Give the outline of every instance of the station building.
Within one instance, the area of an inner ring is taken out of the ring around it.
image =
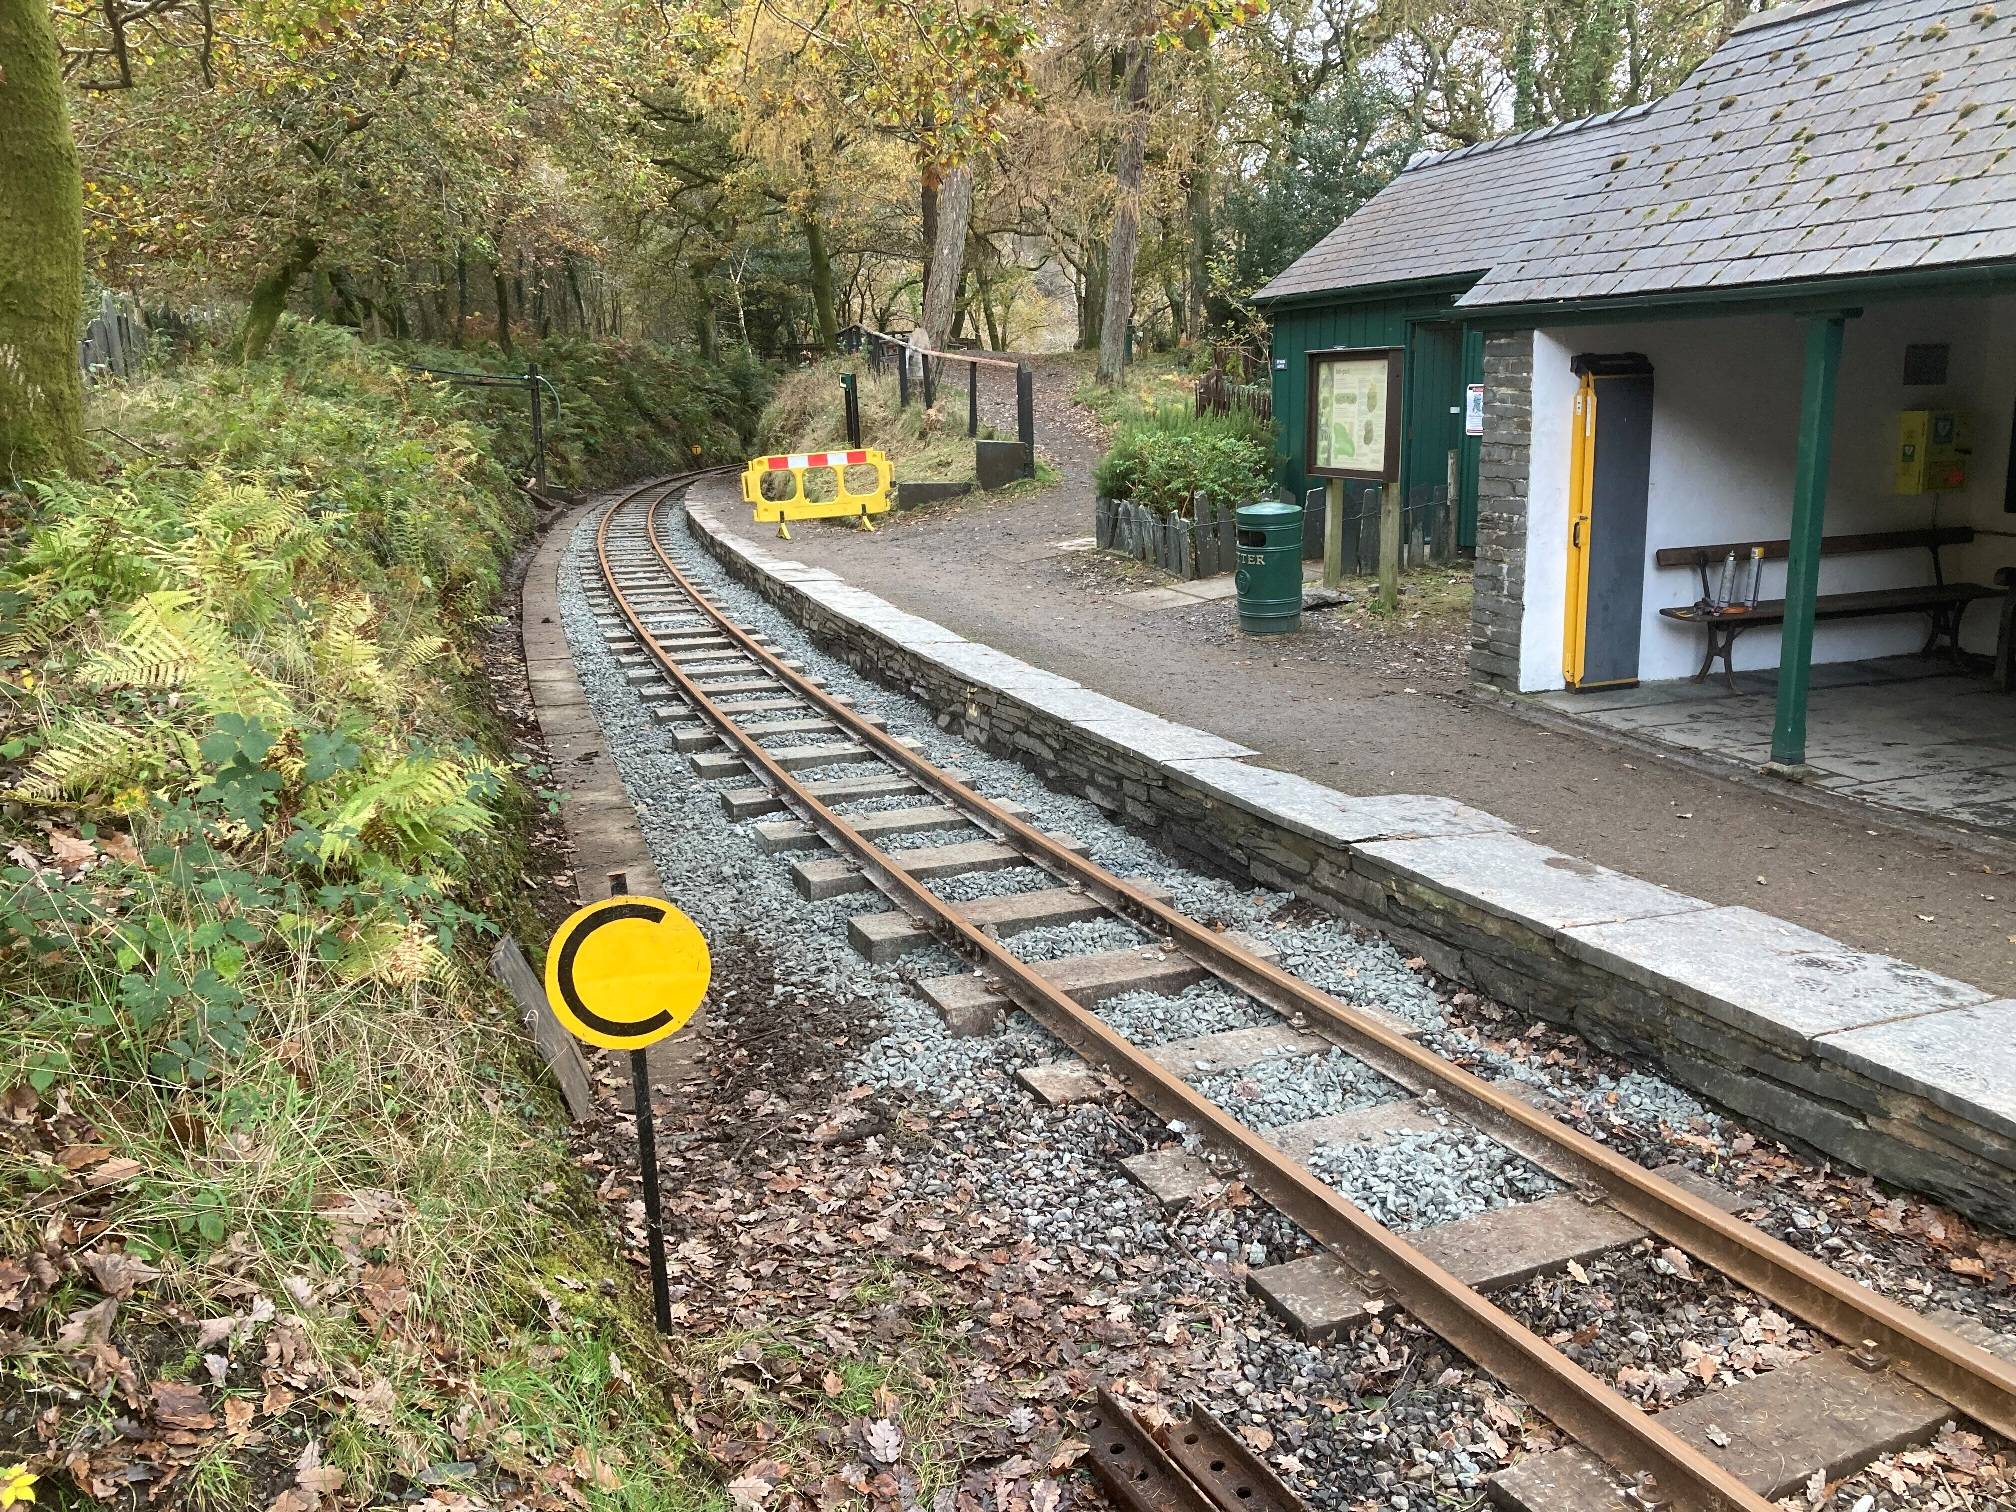
[[[1821,0],[1754,15],[1674,93],[1656,102],[1416,159],[1382,192],[1259,292],[1271,320],[1281,485],[1298,497],[1341,477],[1348,488],[1450,489],[1458,540],[1476,554],[1471,666],[1475,679],[1618,729],[1655,731],[1702,752],[1833,785],[1942,785],[1944,816],[2016,830],[2016,702],[2010,650],[2016,526],[2016,18],[1978,0]],[[1392,375],[1387,396],[1370,376],[1383,356]]]

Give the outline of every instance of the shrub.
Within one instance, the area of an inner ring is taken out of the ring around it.
[[[1110,449],[1093,470],[1095,489],[1102,497],[1129,500],[1164,513],[1189,511],[1193,496],[1201,496],[1222,507],[1237,507],[1268,495],[1271,485],[1271,454],[1266,431],[1243,415],[1196,416],[1171,406],[1120,423]]]

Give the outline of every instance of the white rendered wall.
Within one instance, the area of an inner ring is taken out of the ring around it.
[[[1789,536],[1804,328],[1788,315],[1560,327],[1536,333],[1525,601],[1521,638],[1521,688],[1532,691],[1561,687],[1570,430],[1575,379],[1568,364],[1576,352],[1643,352],[1655,368],[1640,675],[1645,681],[1693,675],[1701,660],[1702,632],[1660,618],[1659,608],[1692,603],[1701,593],[1693,570],[1656,568],[1651,553],[1662,547],[1781,538]],[[1838,384],[1825,528],[1827,535],[1962,524],[1997,533],[1943,555],[1949,581],[1991,582],[1994,568],[2016,562],[2016,519],[2003,505],[2016,386],[2016,295],[1871,304],[1846,326]],[[1975,454],[1966,490],[1906,497],[1890,492],[1897,411],[1909,408],[1958,408],[1973,418]],[[1917,651],[1926,633],[1922,616],[1819,624],[1814,635],[1816,663]],[[1822,559],[1821,593],[1930,582],[1929,554],[1912,550]],[[1903,348],[1914,341],[1950,344],[1949,382],[1939,389],[1903,386]],[[1759,627],[1737,641],[1737,669],[1776,667],[1780,641],[1776,627]],[[1992,651],[1998,605],[1991,599],[1969,609],[1962,640],[1971,651]],[[1764,596],[1783,593],[1784,563],[1765,563]]]

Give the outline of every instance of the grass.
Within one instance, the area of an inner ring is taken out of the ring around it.
[[[975,480],[975,447],[966,433],[966,389],[948,383],[930,411],[917,402],[899,407],[899,388],[893,372],[878,378],[869,371],[865,358],[833,359],[796,370],[780,381],[758,424],[759,445],[766,451],[788,453],[837,449],[845,446],[845,422],[840,373],[856,373],[864,444],[887,454],[896,483],[930,481],[960,482]],[[1034,487],[1055,482],[1055,472],[1040,461]],[[983,439],[1002,439],[995,428],[983,422],[978,435]],[[999,497],[1029,489],[1033,483],[1023,481],[995,496]]]
[[[1401,622],[1427,629],[1467,627],[1470,623],[1475,575],[1465,566],[1436,563],[1410,569],[1399,574],[1399,602],[1394,610],[1383,609],[1378,602],[1378,575],[1345,575],[1339,589],[1355,599],[1354,612],[1394,626]]]
[[[1098,382],[1095,371],[1096,353],[1086,353],[1087,372],[1074,389],[1073,398],[1096,415],[1103,425],[1110,427],[1178,405],[1187,410],[1192,406],[1197,377],[1181,368],[1175,353],[1145,352],[1126,366],[1118,385],[1109,387]]]

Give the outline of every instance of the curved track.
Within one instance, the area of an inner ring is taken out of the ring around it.
[[[789,771],[745,714],[725,710],[706,684],[727,677],[776,689],[760,722],[799,712],[816,715],[1027,861],[1196,962],[1211,976],[1317,1032],[1415,1094],[1433,1094],[1453,1112],[1577,1189],[1849,1348],[1873,1373],[1889,1369],[2002,1435],[2016,1438],[2016,1368],[1615,1153],[1408,1039],[1377,1017],[1320,991],[1080,855],[962,783],[823,690],[711,603],[674,563],[658,537],[661,508],[698,473],[642,485],[604,511],[596,533],[597,566],[630,634],[687,701],[789,810],[866,873],[872,884],[1069,1047],[1119,1079],[1133,1097],[1165,1119],[1183,1119],[1239,1164],[1252,1188],[1332,1254],[1370,1297],[1387,1297],[1534,1406],[1637,1489],[1639,1505],[1770,1512],[1771,1502],[1335,1191],[1258,1132],[1240,1123],[937,895]],[[676,656],[683,642],[716,646],[732,665],[691,674]]]

